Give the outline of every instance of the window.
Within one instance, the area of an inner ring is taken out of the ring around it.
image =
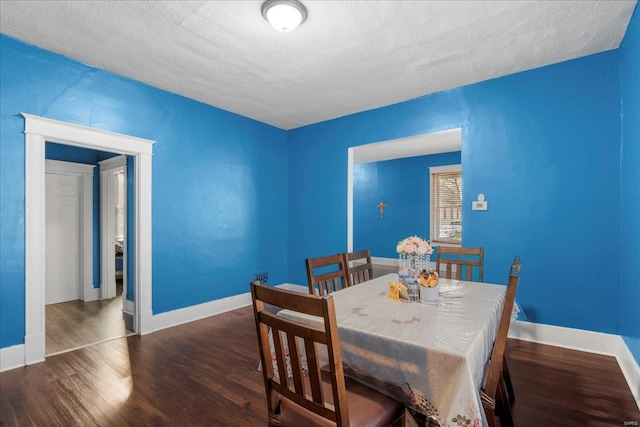
[[[461,165],[448,165],[450,166],[430,167],[431,187],[431,203],[430,207],[431,237],[431,242],[449,243],[458,245],[462,243],[462,184]]]

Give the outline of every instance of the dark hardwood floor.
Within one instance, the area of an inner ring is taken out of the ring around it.
[[[45,362],[0,373],[0,423],[4,426],[141,426],[154,425],[267,426],[265,398],[261,374],[257,369],[259,359],[255,329],[251,308],[247,307],[213,317],[156,332],[150,335],[121,338],[77,350],[48,357]],[[509,340],[507,349],[510,369],[517,397],[514,407],[515,426],[623,426],[625,421],[640,421],[640,412],[614,358],[519,341]]]
[[[373,271],[374,277],[379,277],[392,273],[397,273],[398,271],[398,267],[396,266],[390,266],[386,265],[374,264],[373,267]]]
[[[88,302],[74,301],[45,306],[45,354],[50,355],[101,342],[106,340],[125,336],[130,332],[126,330],[122,312],[122,281],[118,280],[116,284],[116,297],[108,300],[100,300]]]

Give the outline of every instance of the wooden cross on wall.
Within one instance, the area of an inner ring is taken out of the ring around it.
[[[388,206],[381,200],[379,204],[376,206],[380,211],[380,217],[384,217],[384,209]]]

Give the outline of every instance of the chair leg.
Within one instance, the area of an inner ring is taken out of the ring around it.
[[[496,412],[500,420],[500,427],[514,427],[511,411],[510,405],[508,401],[509,397],[508,396],[506,385],[502,375],[498,385],[496,400]]]
[[[492,407],[483,405],[483,407],[488,424],[489,427],[496,427],[495,417],[494,410]]]
[[[505,381],[507,392],[508,392],[509,402],[512,405],[515,401],[515,395],[508,368],[506,357],[506,354],[503,358],[503,376]]]
[[[495,397],[487,395],[482,389],[481,391],[481,400],[486,419],[489,427],[496,427],[496,420],[495,422],[496,410],[499,403]]]

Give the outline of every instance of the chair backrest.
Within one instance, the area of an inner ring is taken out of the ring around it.
[[[369,249],[365,249],[358,251],[350,252],[343,254],[346,258],[345,263],[347,270],[347,276],[351,286],[374,278],[373,266]]]
[[[339,426],[349,426],[349,417],[346,396],[346,389],[340,351],[337,325],[332,295],[319,296],[284,290],[263,285],[258,280],[250,284],[261,359],[263,376],[267,397],[270,425],[279,425],[278,407],[280,396],[322,417],[334,422]],[[320,345],[326,345],[331,383],[332,404],[327,403],[327,396],[323,395],[320,355],[318,351]],[[323,322],[300,323],[277,315],[265,309],[266,304],[288,310],[319,317]],[[280,375],[275,377],[269,337],[269,328],[272,332],[275,355],[275,359]],[[308,373],[303,372],[300,353],[306,354]],[[291,377],[287,376],[286,358],[290,359]]]
[[[309,293],[316,294],[316,289],[318,294],[321,296],[341,289],[350,286],[350,282],[347,275],[347,270],[345,258],[342,254],[337,254],[322,257],[312,258],[306,258],[306,265]],[[318,273],[316,270],[320,270]]]
[[[436,258],[436,270],[440,275],[444,274],[443,278],[451,279],[473,281],[473,270],[477,267],[478,275],[478,281],[483,283],[483,264],[484,252],[482,247],[476,248],[471,248],[449,247],[438,246]],[[444,273],[440,272],[442,266],[446,267]],[[462,275],[463,269],[465,272],[464,278]],[[455,274],[452,267],[455,266]]]
[[[493,348],[485,374],[483,382],[483,400],[488,399],[493,402],[498,398],[498,391],[501,381],[503,381],[502,372],[504,356],[508,332],[518,284],[521,266],[520,257],[516,256],[511,266],[503,308]],[[508,403],[505,396],[502,402],[503,409],[508,410]]]

